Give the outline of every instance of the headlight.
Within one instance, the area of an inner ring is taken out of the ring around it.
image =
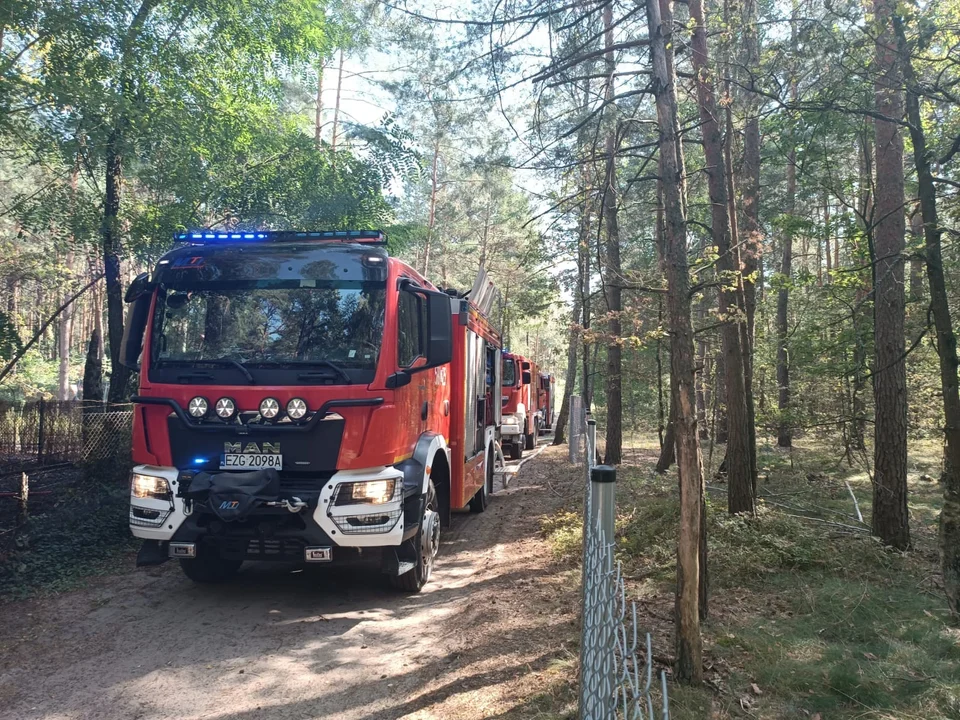
[[[165,478],[133,473],[131,476],[131,493],[132,497],[142,499],[149,499],[169,500],[171,496],[171,490],[169,484]]]
[[[198,419],[204,417],[207,413],[209,406],[208,402],[203,396],[198,396],[191,399],[188,404],[188,413],[193,417]]]
[[[267,397],[259,404],[259,412],[261,416],[266,419],[274,419],[279,414],[280,408],[279,402],[274,398]]]
[[[338,490],[335,505],[364,504],[384,504],[394,499],[394,495],[397,488],[397,481],[393,479],[340,484]]]
[[[286,404],[286,414],[293,420],[300,420],[306,415],[308,407],[305,401],[300,398],[293,398]]]
[[[217,416],[223,419],[229,419],[236,413],[236,406],[234,400],[228,397],[218,399],[215,405],[215,412]]]

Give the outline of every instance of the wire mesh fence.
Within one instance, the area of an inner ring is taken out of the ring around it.
[[[635,603],[627,601],[625,584],[620,565],[614,558],[614,540],[616,471],[612,467],[596,466],[596,424],[578,403],[576,415],[571,415],[570,446],[577,445],[577,457],[582,458],[584,491],[583,552],[581,597],[582,603],[579,692],[580,720],[668,720],[670,712],[665,673],[661,671],[658,684],[653,681],[652,643],[650,633],[644,633],[642,644]],[[654,701],[654,693],[659,693],[659,702]]]
[[[106,405],[79,401],[57,402],[40,400],[22,403],[0,403],[0,469],[10,471],[22,467],[41,466],[60,463],[86,463],[119,459],[129,455],[132,423],[132,410],[130,405]]]

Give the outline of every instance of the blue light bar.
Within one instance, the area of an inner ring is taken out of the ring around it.
[[[261,241],[275,242],[290,241],[335,241],[382,245],[386,245],[386,235],[380,230],[297,231],[224,232],[220,231],[200,230],[176,234],[175,240],[179,242],[202,244],[226,242]]]

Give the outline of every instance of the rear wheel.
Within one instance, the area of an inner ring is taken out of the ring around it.
[[[197,551],[197,557],[192,559],[181,559],[180,564],[183,572],[191,581],[208,584],[223,583],[234,577],[243,562],[243,558],[229,559],[222,558],[215,548],[202,544],[198,544]]]
[[[512,442],[510,446],[510,460],[518,460],[522,458],[523,450],[523,445],[524,439],[518,435],[517,439]]]
[[[489,497],[492,493],[494,460],[492,448],[487,454],[484,484],[471,499],[469,505],[471,512],[478,513],[484,512],[489,503]]]
[[[534,425],[532,433],[524,435],[525,441],[526,449],[531,450],[535,449],[537,445],[539,432],[539,425],[537,421],[534,421]]]
[[[417,535],[414,539],[414,545],[416,558],[414,567],[401,575],[391,577],[390,582],[394,588],[407,592],[415,593],[420,591],[426,584],[430,578],[440,543],[440,517],[438,511],[438,504],[436,491],[432,479],[428,484],[426,505]]]

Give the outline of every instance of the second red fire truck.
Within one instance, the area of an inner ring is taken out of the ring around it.
[[[539,373],[535,364],[523,356],[509,352],[503,354],[502,385],[502,393],[501,444],[511,459],[521,459],[524,450],[530,450],[536,447],[542,421],[539,411]]]
[[[419,591],[430,578],[443,529],[456,509],[485,510],[493,487],[494,444],[501,414],[501,340],[487,317],[496,292],[483,275],[468,295],[440,290],[408,265],[387,254],[382,233],[364,231],[231,233],[204,231],[179,235],[180,246],[162,257],[151,275],[138,276],[126,295],[130,307],[122,351],[125,364],[139,368],[139,392],[135,398],[130,514],[131,532],[144,541],[137,562],[152,565],[176,557],[187,576],[198,581],[225,581],[246,561],[272,559],[319,563],[375,562],[400,590]],[[529,377],[531,370],[518,368],[516,378]]]

